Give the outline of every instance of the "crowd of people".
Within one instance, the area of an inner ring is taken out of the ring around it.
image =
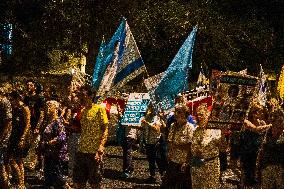
[[[252,188],[258,186],[264,189],[275,188],[279,189],[284,188],[284,113],[279,101],[274,98],[269,99],[266,106],[261,106],[258,102],[253,101],[241,130],[234,130],[232,126],[217,129],[207,128],[208,122],[212,108],[206,103],[200,104],[195,110],[189,109],[185,98],[179,95],[172,113],[160,112],[156,111],[154,104],[149,104],[147,111],[141,121],[141,126],[122,126],[118,120],[118,127],[121,133],[117,137],[122,148],[123,156],[122,178],[130,178],[135,168],[132,159],[133,146],[139,141],[145,146],[147,159],[149,164],[149,178],[144,182],[151,183],[156,183],[156,166],[162,179],[161,189],[217,189],[222,187],[222,174],[230,167],[240,179],[242,187]],[[56,88],[48,94],[44,94],[42,85],[29,80],[26,84],[26,91],[14,90],[8,94],[0,90],[0,188],[7,189],[12,185],[18,188],[25,188],[25,174],[28,169],[38,172],[39,178],[43,179],[45,188],[85,188],[87,184],[92,188],[102,188],[103,168],[103,159],[109,128],[114,126],[109,124],[106,108],[100,104],[94,102],[95,93],[88,84],[83,86],[71,94],[68,100],[62,100],[56,93]],[[118,117],[121,118],[124,110],[118,107]],[[69,182],[71,177],[72,183]]]

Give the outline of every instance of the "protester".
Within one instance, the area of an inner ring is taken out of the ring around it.
[[[219,151],[222,144],[225,140],[221,134],[221,130],[211,129],[207,128],[206,129],[210,113],[207,108],[207,104],[201,104],[197,109],[197,127],[193,134],[192,145],[191,173],[192,185],[192,189],[205,189],[209,188],[216,189],[220,188],[220,170]]]
[[[81,126],[81,133],[79,141],[78,150],[75,156],[75,161],[74,168],[75,172],[73,172],[73,180],[75,189],[82,189],[86,187],[87,181],[92,188],[102,188],[101,184],[102,178],[102,160],[104,152],[105,144],[107,140],[108,134],[108,121],[106,112],[104,107],[98,104],[92,104],[93,95],[91,90],[89,86],[84,86],[81,88],[82,106],[84,106],[82,111]]]
[[[14,180],[17,182],[15,183],[18,187],[19,188],[24,188],[24,177],[24,171],[23,158],[26,156],[27,152],[28,144],[29,146],[28,138],[30,135],[30,113],[29,109],[23,102],[23,97],[16,91],[14,91],[10,94],[11,100],[13,117],[12,122],[12,133],[9,142],[9,155],[10,163],[13,173],[12,175],[16,177]]]
[[[244,126],[245,128],[243,132],[242,130],[241,136],[240,159],[244,175],[243,174],[244,179],[242,185],[251,187],[256,185],[257,183],[255,176],[256,172],[256,162],[257,156],[261,142],[261,135],[260,133],[265,131],[270,128],[271,124],[267,124],[264,120],[266,117],[264,108],[256,102],[253,102],[253,104],[250,110],[248,115],[248,119],[244,119]]]
[[[2,189],[8,189],[8,183],[9,179],[7,170],[8,168],[8,164],[7,147],[10,135],[11,135],[12,127],[12,109],[10,101],[4,96],[4,91],[0,88],[0,137],[0,185]]]
[[[46,126],[43,133],[42,145],[42,149],[44,156],[44,180],[45,186],[50,187],[52,186],[56,188],[64,188],[66,183],[63,172],[64,172],[63,168],[64,162],[68,161],[67,148],[67,142],[65,128],[62,123],[58,115],[59,103],[56,101],[47,101],[47,114],[45,120]]]
[[[42,124],[44,116],[45,99],[42,93],[43,88],[41,84],[37,84],[33,81],[31,80],[26,83],[27,85],[27,94],[24,99],[24,103],[28,106],[31,114],[30,120],[31,128],[31,133],[30,137],[31,144],[28,156],[25,159],[25,167],[29,168],[31,170],[35,170],[33,169],[37,168],[38,172],[37,176],[41,179],[43,170],[42,169],[42,165],[41,160],[36,151],[38,144],[40,140],[40,131],[43,131]]]
[[[157,163],[159,171],[159,173],[163,176],[166,166],[166,164],[165,159],[161,159],[161,154],[157,154],[161,152],[160,147],[161,149],[160,139],[161,141],[161,131],[165,126],[162,121],[158,116],[155,116],[154,107],[150,104],[148,107],[145,117],[141,119],[141,125],[143,129],[143,132],[146,145],[146,152],[149,165],[150,176],[147,180],[148,183],[154,183],[156,182],[155,173],[156,167],[156,163]]]
[[[27,84],[27,94],[24,99],[24,103],[29,107],[31,114],[31,129],[34,133],[39,132],[40,127],[43,120],[44,114],[45,99],[43,95],[42,94],[42,86],[39,84],[37,84],[33,81],[28,81]]]
[[[191,145],[194,128],[193,124],[189,123],[187,120],[188,114],[188,110],[186,106],[182,104],[177,104],[174,111],[175,115],[175,122],[171,125],[168,138],[168,160],[169,160],[166,172],[163,178],[161,188],[172,189],[191,188],[190,171],[190,166],[189,166],[191,155]]]
[[[284,112],[279,107],[273,110],[271,118],[272,127],[267,131],[261,150],[260,148],[259,161],[259,166],[261,170],[261,189],[269,189],[273,188],[282,189],[284,188]]]
[[[121,175],[122,178],[129,178],[133,172],[134,171],[134,167],[132,159],[132,154],[133,146],[137,143],[138,137],[138,129],[141,129],[137,127],[139,126],[124,125],[124,138],[122,142],[123,156],[123,172]]]
[[[81,105],[80,100],[77,95],[77,93],[73,92],[75,93],[72,93],[70,101],[71,105],[70,110],[70,117],[68,114],[65,119],[67,122],[66,128],[68,136],[68,145],[69,161],[68,166],[70,179],[73,175],[75,156],[76,151],[77,151],[79,139],[81,131],[81,126],[80,122],[81,118],[81,112],[83,107]]]
[[[173,122],[175,122],[175,116],[174,112],[170,112],[168,115],[168,116],[166,120],[166,121],[165,138],[167,139],[169,133],[170,127]],[[182,104],[186,105],[187,103],[185,96],[182,94],[178,94],[176,98],[175,99],[175,104]],[[196,127],[196,122],[194,117],[193,117],[191,109],[188,108],[189,114],[187,118],[187,121],[192,124]]]

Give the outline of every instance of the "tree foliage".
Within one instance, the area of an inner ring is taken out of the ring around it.
[[[192,29],[194,25],[198,25],[199,30],[197,35],[193,58],[194,69],[193,70],[193,80],[201,64],[208,68],[217,68],[225,70],[238,70],[247,68],[252,73],[258,73],[260,63],[267,70],[279,72],[284,60],[284,38],[283,33],[284,19],[284,2],[275,0],[262,0],[256,1],[246,0],[201,0],[167,0],[163,1],[149,0],[139,0],[135,1],[125,0],[107,0],[103,1],[87,0],[9,0],[1,3],[1,22],[11,22],[15,25],[14,46],[14,54],[9,65],[15,68],[30,70],[48,69],[52,64],[48,54],[54,50],[59,50],[66,54],[70,53],[78,56],[82,53],[87,55],[89,68],[87,72],[91,73],[102,36],[107,40],[112,36],[122,17],[126,17],[139,48],[149,73],[153,75],[165,70]],[[59,63],[66,61],[63,57]],[[87,46],[87,51],[83,48]]]

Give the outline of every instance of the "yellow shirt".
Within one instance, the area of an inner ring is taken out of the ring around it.
[[[105,108],[102,106],[97,104],[93,104],[91,109],[85,109],[82,111],[81,128],[81,133],[79,142],[78,151],[84,153],[96,153],[102,141],[106,141],[107,140],[107,136],[106,134],[103,138],[104,130],[108,131],[108,120]]]

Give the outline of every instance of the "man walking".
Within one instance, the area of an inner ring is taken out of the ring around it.
[[[105,108],[100,105],[92,103],[92,92],[89,86],[85,86],[81,88],[81,94],[83,109],[82,108],[81,129],[81,133],[79,141],[78,150],[75,156],[75,161],[74,168],[75,172],[73,172],[73,180],[75,189],[82,189],[86,187],[86,183],[88,182],[92,189],[100,189],[101,187],[102,175],[101,171],[102,165],[102,158],[104,151],[104,147],[107,140],[108,132],[108,120]]]

